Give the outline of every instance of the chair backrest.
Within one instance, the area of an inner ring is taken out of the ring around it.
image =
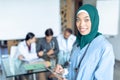
[[[10,58],[16,58],[17,56],[16,57],[17,53],[17,46],[11,46],[10,51]]]
[[[10,50],[9,63],[10,70],[11,74],[15,74],[15,60],[17,57],[16,58],[17,52],[17,46],[11,46]]]

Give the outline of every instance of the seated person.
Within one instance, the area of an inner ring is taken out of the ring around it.
[[[51,28],[50,28],[46,30],[45,33],[45,37],[40,39],[41,40],[38,40],[37,44],[37,48],[36,46],[37,50],[38,56],[48,61],[50,61],[50,59],[54,57],[55,58],[57,58],[57,55],[59,51],[59,49],[57,41],[55,37],[53,37],[53,32]]]
[[[30,33],[27,33],[26,38],[18,44],[17,55],[18,53],[18,59],[24,61],[22,60],[27,60],[28,61],[35,58],[38,58],[36,51],[36,43],[35,45],[36,40],[35,36],[32,32],[28,32]],[[24,75],[20,77],[24,80],[28,79],[27,80],[29,79],[29,76],[24,76]]]
[[[38,40],[36,50],[37,48],[37,52],[39,57],[44,59],[44,60],[52,62],[54,64],[50,64],[52,65],[52,68],[54,68],[56,64],[57,60],[57,55],[59,51],[59,49],[57,41],[55,37],[53,37],[53,32],[51,28],[50,28],[46,30],[45,33],[45,37]],[[46,75],[47,80],[50,80],[52,74],[49,72],[47,72]]]
[[[20,60],[24,60],[24,59],[28,60],[32,59],[39,58],[37,55],[36,50],[36,39],[34,34],[30,32],[26,35],[26,36],[25,40],[19,43],[18,46],[18,53],[19,53],[18,57]],[[38,80],[46,80],[45,74],[42,72],[37,74],[38,76]],[[22,75],[22,79],[27,79],[27,77],[23,76]],[[48,66],[49,66],[47,61],[46,63],[45,61],[45,65]]]
[[[35,35],[33,33],[29,32],[26,36],[25,40],[23,41],[18,44],[18,52],[17,50],[18,54],[18,58],[21,60],[25,60],[23,59],[29,60],[35,58],[39,58],[37,57],[36,48],[36,43],[35,45],[36,40]]]
[[[63,34],[60,34],[57,38],[58,43],[59,47],[59,51],[60,49],[58,56],[58,64],[64,65],[69,59],[71,52],[71,51],[73,47],[74,42],[76,41],[76,37],[72,34],[72,30],[70,28],[66,28]]]

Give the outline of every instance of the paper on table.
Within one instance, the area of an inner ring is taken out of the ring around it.
[[[31,63],[32,62],[45,61],[41,58],[38,58],[37,54],[35,53],[31,53],[33,54],[26,55],[28,56],[21,60]]]
[[[30,60],[38,58],[37,53],[29,53],[31,54],[26,54],[28,55],[24,56],[26,60]]]
[[[35,59],[28,59],[30,60],[26,59],[21,60],[24,61],[28,63],[33,63],[43,61],[45,60],[41,58],[37,58]]]

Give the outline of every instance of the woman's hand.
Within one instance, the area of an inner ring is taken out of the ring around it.
[[[64,72],[64,70],[62,66],[58,64],[57,63],[55,70],[55,72],[59,74],[63,74]]]
[[[61,65],[57,64],[55,70],[56,73],[60,74],[64,74],[65,71]],[[68,79],[61,77],[63,78],[58,78],[58,80],[66,80]]]
[[[18,58],[19,60],[23,60],[24,58],[24,56],[23,55],[19,55]]]
[[[54,74],[53,72],[54,77],[58,78],[58,80],[68,80],[64,78],[63,79],[62,75],[64,72],[64,70],[62,66],[58,64],[57,64],[55,68],[54,69]]]

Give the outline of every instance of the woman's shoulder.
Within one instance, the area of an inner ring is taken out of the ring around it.
[[[108,41],[106,37],[102,35],[100,35],[96,37],[91,43],[89,47],[89,51],[92,53],[94,54],[92,55],[107,55],[112,53],[113,56],[113,49],[112,44]]]
[[[21,41],[17,44],[19,45],[21,45],[25,44],[25,40]]]
[[[18,47],[22,46],[26,46],[26,41],[24,40],[18,43]]]
[[[104,48],[108,47],[112,47],[112,45],[105,36],[101,35],[99,35],[99,36],[95,38],[92,42],[92,44],[93,44],[100,47]]]

